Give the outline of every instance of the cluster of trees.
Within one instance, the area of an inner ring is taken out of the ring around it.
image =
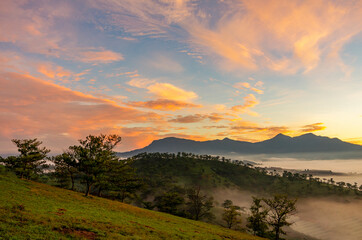
[[[134,156],[133,158],[136,159],[155,159],[153,158],[162,159],[172,160],[179,159],[188,159],[199,160],[214,161],[218,161],[231,163],[232,162],[236,164],[242,164],[243,162],[241,161],[228,159],[224,157],[208,155],[206,154],[200,155],[192,153],[181,152],[175,153],[161,153],[157,152],[153,153],[149,153],[145,152],[146,153],[141,153]]]
[[[285,195],[275,195],[271,198],[261,198],[253,197],[253,202],[250,208],[250,214],[247,219],[246,227],[256,236],[264,237],[271,239],[279,240],[281,235],[286,233],[283,229],[283,227],[292,225],[292,223],[288,221],[288,218],[296,212],[296,199],[290,199]],[[234,203],[230,200],[226,200],[223,204],[224,210],[222,218],[225,221],[228,228],[239,225],[241,222],[241,207],[232,204]]]
[[[51,160],[55,166],[55,175],[58,181],[63,182],[70,178],[71,184],[71,189],[74,189],[76,176],[84,186],[85,195],[88,196],[92,191],[94,189],[99,197],[104,191],[117,193],[117,197],[122,201],[126,198],[127,194],[134,188],[136,188],[140,185],[139,180],[136,176],[130,160],[120,160],[112,149],[122,140],[118,135],[102,135],[96,136],[88,135],[85,140],[79,140],[79,145],[70,146],[68,150],[62,154],[51,158]]]
[[[313,175],[311,174],[299,173],[294,173],[286,171],[283,171],[283,172],[281,176],[273,171],[268,172],[263,168],[256,168],[260,171],[264,171],[273,176],[282,177],[287,179],[291,181],[294,181],[303,180],[315,183],[319,185],[324,184],[328,184],[334,192],[341,191],[345,190],[345,189],[349,190],[353,190],[354,192],[358,194],[358,190],[362,191],[362,185],[358,186],[357,182],[354,182],[354,184],[348,183],[342,182],[344,181],[337,182],[332,178],[329,179],[325,178],[313,177]]]
[[[23,179],[33,179],[43,172],[44,169],[49,168],[45,160],[50,150],[40,146],[42,142],[35,139],[26,139],[22,140],[16,139],[11,140],[17,147],[20,154],[19,156],[10,156],[4,159],[0,155],[0,162],[2,163],[9,169],[16,173],[16,175]]]
[[[122,140],[118,135],[101,135],[97,136],[88,135],[85,140],[79,140],[79,145],[70,146],[66,151],[59,155],[47,158],[47,154],[51,151],[41,146],[42,142],[36,139],[12,140],[16,145],[20,154],[19,156],[11,156],[0,160],[5,166],[15,172],[19,177],[29,179],[35,179],[47,169],[52,162],[55,171],[49,171],[59,185],[66,188],[70,185],[70,190],[75,190],[76,183],[81,186],[87,196],[91,193],[96,193],[99,197],[102,192],[106,192],[110,196],[115,197],[123,201],[128,196],[137,190],[141,185],[141,180],[137,177],[134,169],[131,165],[133,159],[121,160],[112,149]]]
[[[268,194],[280,193],[295,197],[325,196],[332,195],[343,195],[360,196],[362,192],[356,189],[352,189],[335,184],[333,185],[326,182],[321,182],[309,175],[304,174],[287,172],[277,173],[268,173],[266,169],[249,166],[242,163],[225,159],[224,163],[221,158],[204,155],[199,155],[183,153],[142,153],[131,158],[135,160],[133,165],[136,169],[139,176],[145,180],[146,188],[150,196],[154,196],[161,187],[166,192],[170,185],[181,182],[190,186],[195,184],[200,185],[203,189],[207,189],[229,187],[238,187],[244,190],[248,190],[256,194],[262,192]]]
[[[185,188],[176,186],[171,189],[165,192],[161,192],[155,196],[153,202],[147,201],[141,201],[143,206],[144,207],[150,209],[156,209],[159,211],[195,220],[210,220],[214,219],[214,215],[211,211],[214,205],[213,197],[201,191],[200,186],[196,186],[188,188]]]
[[[286,234],[283,230],[283,226],[290,226],[292,223],[288,221],[288,217],[296,212],[296,199],[289,199],[287,195],[275,195],[271,198],[261,198],[253,197],[253,203],[250,209],[251,214],[247,220],[248,222],[247,227],[252,230],[253,234],[258,236],[265,237],[272,239],[279,240],[281,234]]]
[[[283,227],[292,225],[287,219],[296,212],[296,199],[291,199],[286,195],[275,195],[270,198],[261,198],[253,197],[253,202],[250,208],[250,213],[248,217],[246,226],[252,234],[262,237],[279,240],[282,234],[286,234]],[[169,191],[160,194],[155,197],[153,202],[143,202],[144,206],[149,209],[156,209],[159,211],[196,220],[213,220],[215,216],[212,211],[214,207],[214,202],[212,197],[202,192],[199,186],[187,189],[176,187]],[[223,209],[222,218],[227,228],[238,228],[242,222],[242,208],[236,205],[230,200],[225,200],[222,205]]]

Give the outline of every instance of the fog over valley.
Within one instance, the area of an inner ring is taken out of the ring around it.
[[[292,225],[287,230],[287,239],[310,239],[333,240],[360,240],[362,235],[362,199],[349,199],[334,197],[325,198],[323,197],[315,197],[313,198],[299,198],[297,204],[297,213],[291,217]],[[221,203],[225,198],[230,199],[237,205],[246,207],[244,211],[245,216],[250,213],[248,206],[250,206],[253,194],[247,191],[242,191],[234,189],[220,189],[214,192],[215,199]],[[247,219],[243,219],[244,225]]]
[[[304,160],[292,158],[278,158],[273,157],[260,160],[256,158],[252,160],[258,164],[262,167],[273,168],[281,168],[288,171],[293,170],[303,171],[308,170],[314,177],[318,177],[322,179],[328,179],[333,178],[335,182],[341,181],[348,182],[352,184],[356,182],[360,185],[362,184],[362,159],[340,159],[318,160]],[[330,170],[333,174],[328,174]]]

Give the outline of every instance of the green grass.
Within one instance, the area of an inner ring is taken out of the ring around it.
[[[83,194],[31,181],[22,180],[7,172],[6,173],[0,165],[0,239],[261,239],[241,232],[226,229],[218,226],[186,219],[158,212],[143,209],[119,202],[96,197],[84,197]]]

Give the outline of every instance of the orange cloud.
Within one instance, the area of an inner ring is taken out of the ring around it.
[[[259,94],[263,94],[264,92],[261,90],[251,86],[248,82],[239,82],[235,84],[234,83],[233,87],[239,89],[243,90],[245,89],[249,89]]]
[[[284,126],[261,126],[258,124],[253,122],[243,121],[236,121],[238,122],[234,122],[230,127],[230,131],[231,130],[228,134],[234,136],[238,136],[238,140],[240,138],[245,138],[245,137],[252,141],[253,137],[254,137],[254,141],[258,141],[267,139],[276,135],[279,133],[290,133],[291,131],[288,127]]]
[[[189,115],[185,116],[179,115],[174,118],[170,120],[169,121],[169,122],[182,123],[194,123],[199,122],[204,120],[207,116],[200,114],[196,114],[192,115]]]
[[[121,127],[114,132],[122,136],[122,140],[121,144],[117,150],[120,151],[124,150],[123,151],[127,150],[127,151],[144,147],[148,145],[154,140],[158,139],[160,134],[164,134],[168,132],[170,130],[154,127]]]
[[[168,137],[175,137],[187,139],[198,141],[203,141],[210,140],[210,138],[200,135],[183,134],[179,133],[172,133],[168,134],[161,135],[159,136],[163,138]]]
[[[201,107],[201,105],[197,105],[195,104],[172,100],[164,99],[156,99],[158,100],[153,100],[144,102],[140,101],[136,102],[135,101],[131,102],[128,102],[128,105],[136,107],[148,108],[157,110],[168,111],[172,111],[179,110],[185,108],[190,108]]]
[[[41,73],[49,78],[53,79],[57,78],[57,79],[71,76],[73,73],[70,71],[64,69],[63,67],[59,66],[55,66],[51,64],[39,64],[37,70]]]
[[[235,86],[232,87],[240,89],[250,88],[251,87],[249,83],[245,82],[239,82],[233,85]]]
[[[216,122],[220,121],[224,119],[226,119],[225,116],[226,114],[213,113],[209,113],[211,114],[208,114],[208,119],[210,119],[212,121]]]
[[[197,94],[191,91],[187,91],[173,85],[169,83],[156,83],[146,87],[149,91],[149,93],[153,94],[158,97],[162,99],[165,99],[179,101],[188,101],[194,99],[198,97]]]
[[[347,139],[343,139],[343,141],[346,141],[353,144],[362,145],[362,138],[349,138]]]
[[[161,128],[153,127],[121,127],[117,133],[122,135],[122,141],[117,150],[119,151],[126,150],[142,148],[150,144],[154,140],[169,137],[176,137],[200,141],[210,140],[203,136],[189,134],[181,133],[169,133],[168,129],[165,130]],[[185,128],[180,128],[180,130],[185,130]]]
[[[211,126],[205,126],[202,128],[209,129],[223,129],[230,128],[230,126],[218,125],[215,125]]]
[[[210,113],[212,114],[197,114],[182,116],[183,115],[178,115],[174,118],[170,120],[169,121],[169,122],[182,123],[193,123],[200,122],[206,119],[209,119],[210,121],[217,122],[221,120],[226,119],[222,114],[214,113]]]
[[[162,120],[162,116],[154,113],[138,111],[132,108],[119,106],[112,101],[87,95],[64,87],[29,76],[13,73],[0,73],[0,96],[0,124],[2,127],[0,130],[0,137],[8,139],[22,137],[20,138],[62,135],[77,138],[93,133],[98,133],[105,129],[117,129],[117,125],[131,123],[156,122]]]
[[[259,104],[259,102],[253,94],[249,94],[245,97],[244,98],[244,104],[242,105],[237,105],[232,107],[231,110],[235,112],[244,113],[246,113],[254,116],[258,114],[249,110],[251,109],[248,108],[252,108],[258,104]]]
[[[145,88],[155,82],[155,80],[152,80],[144,78],[135,78],[131,79],[128,83],[127,81],[127,84],[133,87],[141,88]]]
[[[323,130],[327,127],[323,126],[323,123],[313,123],[315,124],[311,124],[303,126],[301,130],[299,131],[304,132],[311,132]]]
[[[263,94],[264,92],[264,91],[253,87],[249,89],[259,94]]]
[[[217,104],[213,106],[215,110],[220,111],[224,111],[228,108],[223,104]]]

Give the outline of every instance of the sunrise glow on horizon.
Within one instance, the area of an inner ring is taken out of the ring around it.
[[[120,0],[48,1],[4,0],[0,3],[0,97],[0,154],[17,151],[10,139],[17,138],[37,138],[55,152],[60,152],[68,146],[90,134],[115,133],[122,137],[122,142],[117,150],[126,151],[146,146],[156,139],[172,136],[196,140],[222,139],[226,137],[237,140],[256,142],[271,138],[279,133],[295,136],[311,132],[317,135],[340,138],[341,140],[362,145],[362,0],[320,0],[226,0],[222,1],[184,0]]]

